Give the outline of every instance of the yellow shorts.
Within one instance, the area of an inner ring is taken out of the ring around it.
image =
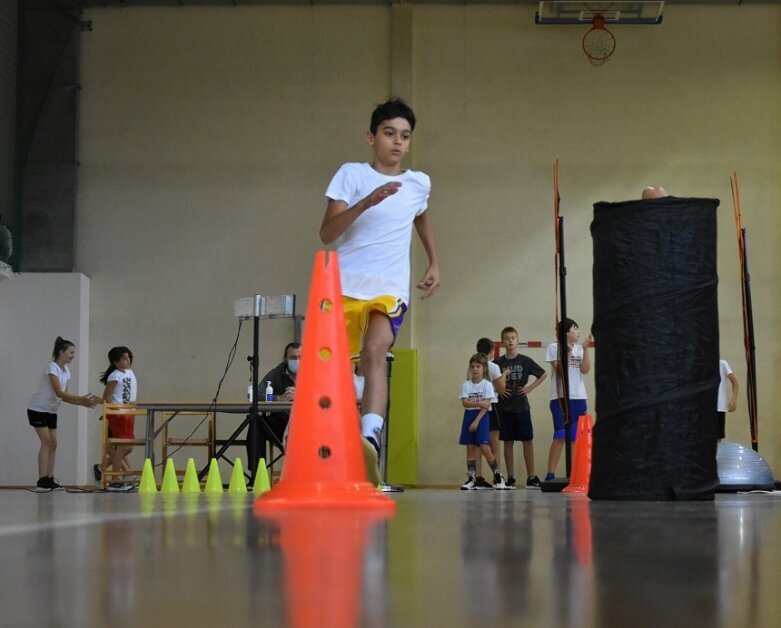
[[[376,311],[388,317],[395,341],[408,306],[400,298],[387,295],[383,295],[370,300],[361,300],[343,295],[343,307],[346,323],[349,350],[353,361],[359,358],[364,336],[367,329],[370,313]]]

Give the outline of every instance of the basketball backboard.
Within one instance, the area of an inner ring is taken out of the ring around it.
[[[618,24],[661,24],[664,1],[646,1],[637,0],[607,1],[603,2],[582,0],[541,0],[535,18],[536,24],[580,24],[593,23],[594,18],[599,15],[603,18],[605,23]]]

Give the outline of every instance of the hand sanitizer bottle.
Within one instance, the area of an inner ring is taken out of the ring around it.
[[[267,402],[275,400],[274,399],[274,393],[272,385],[270,381],[267,381],[267,385],[265,391],[265,399]]]

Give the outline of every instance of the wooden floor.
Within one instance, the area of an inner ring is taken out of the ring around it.
[[[229,494],[184,496],[0,490],[0,625],[9,627],[242,626],[428,627],[463,626],[583,627],[698,626],[775,627],[781,623],[781,494],[719,494],[715,502],[590,502],[587,498],[529,490],[477,491],[411,489],[391,497],[397,504],[396,515],[378,524],[354,513],[300,513],[272,523],[254,515],[252,494],[233,499]]]

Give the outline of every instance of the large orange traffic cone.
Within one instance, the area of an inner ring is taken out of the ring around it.
[[[592,418],[590,414],[580,415],[578,422],[578,431],[574,449],[572,471],[569,485],[561,492],[574,493],[588,493],[588,488],[591,469],[592,453]]]
[[[337,253],[320,251],[316,254],[306,316],[299,372],[297,377],[295,398],[291,412],[285,462],[281,478],[272,491],[263,494],[255,501],[255,510],[260,513],[279,508],[373,508],[393,510],[397,505],[366,480],[357,408],[344,319]]]

